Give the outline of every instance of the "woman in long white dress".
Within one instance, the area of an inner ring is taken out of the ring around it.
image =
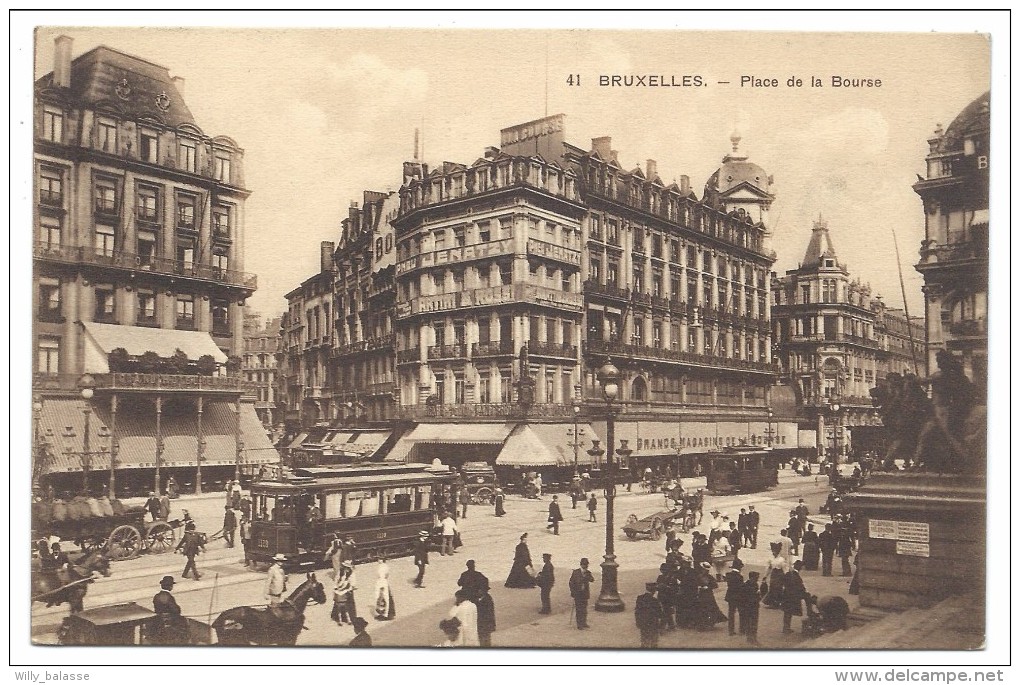
[[[377,620],[392,620],[395,616],[395,606],[389,580],[389,567],[384,558],[381,558],[377,568],[377,579],[374,594],[374,615]]]
[[[447,617],[458,619],[461,623],[457,646],[479,647],[477,606],[469,598],[469,593],[461,589],[455,595],[455,605],[450,611]]]

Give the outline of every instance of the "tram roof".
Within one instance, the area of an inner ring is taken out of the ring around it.
[[[452,479],[453,475],[452,471],[431,469],[428,464],[409,464],[381,465],[330,468],[324,467],[314,467],[295,469],[294,477],[286,481],[260,481],[252,485],[252,491],[275,492],[293,492],[312,487],[317,489],[342,486],[346,489],[362,487],[384,487],[388,485],[398,485],[410,482]]]

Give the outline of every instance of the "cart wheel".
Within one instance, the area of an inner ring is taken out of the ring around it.
[[[637,538],[636,537],[636,532],[635,532],[631,530],[625,530],[625,532],[628,538],[632,540]]]
[[[472,498],[475,504],[490,504],[493,500],[493,491],[487,487],[482,487],[475,491]]]
[[[146,545],[149,552],[155,554],[162,554],[172,550],[174,545],[175,537],[175,531],[166,521],[157,521],[148,525],[146,531]]]
[[[111,555],[114,560],[124,560],[133,558],[137,556],[141,550],[142,544],[142,537],[139,531],[134,527],[130,525],[123,525],[114,529],[109,537],[107,545]]]

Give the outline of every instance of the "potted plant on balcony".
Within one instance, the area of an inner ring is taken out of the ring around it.
[[[241,365],[241,358],[236,355],[229,356],[225,366],[228,374],[235,374],[240,371]]]
[[[217,367],[217,363],[212,355],[206,354],[201,356],[200,356],[196,364],[196,368],[199,375],[206,376],[210,376],[214,375]]]
[[[181,349],[177,348],[174,352],[171,357],[165,360],[166,373],[178,375],[188,374],[190,363],[188,356]]]
[[[153,374],[160,373],[163,362],[163,359],[156,353],[150,350],[145,352],[138,358],[137,369],[138,373]]]
[[[107,362],[111,372],[128,372],[132,371],[131,357],[125,348],[119,347],[110,351],[107,357]]]

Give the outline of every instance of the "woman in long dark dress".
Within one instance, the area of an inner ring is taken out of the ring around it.
[[[771,543],[770,548],[773,555],[768,561],[766,567],[768,591],[763,600],[763,604],[770,608],[779,608],[782,604],[784,581],[789,568],[783,555],[780,543]]]
[[[521,535],[519,544],[515,547],[515,555],[512,567],[505,583],[505,587],[512,588],[534,588],[536,584],[534,579],[530,572],[532,565],[530,551],[527,545],[527,532]]]
[[[697,595],[694,608],[694,627],[699,630],[711,630],[716,623],[725,622],[729,619],[720,609],[714,595],[718,582],[713,578],[711,573],[712,565],[708,562],[703,562],[698,571],[698,584]]]
[[[818,567],[820,552],[818,545],[818,535],[814,528],[814,524],[808,524],[802,540],[803,544],[803,554],[802,559],[804,563],[804,570],[809,571],[817,571]]]
[[[504,508],[504,494],[501,489],[496,489],[494,497],[495,517],[501,517],[507,514]]]

